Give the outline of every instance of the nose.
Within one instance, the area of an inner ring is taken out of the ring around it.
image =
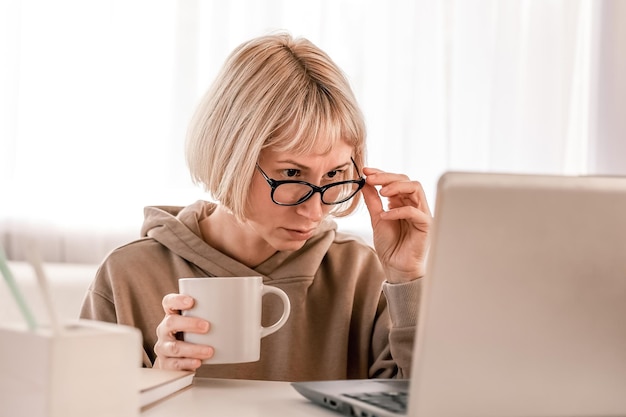
[[[321,201],[321,193],[314,193],[309,199],[302,203],[296,206],[296,212],[301,216],[305,217],[310,220],[315,222],[319,222],[323,218],[325,205]]]

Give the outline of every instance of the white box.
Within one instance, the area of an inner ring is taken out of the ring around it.
[[[64,326],[60,334],[54,334],[48,327],[29,332],[24,328],[0,327],[0,402],[3,415],[37,417],[70,417],[79,416],[102,417],[106,416],[129,417],[139,416],[138,380],[141,363],[141,335],[139,330],[131,327],[95,321],[81,320]]]

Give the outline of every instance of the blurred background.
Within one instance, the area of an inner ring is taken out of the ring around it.
[[[21,259],[20,248],[28,238],[37,240],[46,261],[97,263],[115,246],[138,236],[145,205],[183,205],[209,197],[191,183],[183,156],[185,130],[194,107],[233,48],[252,37],[281,29],[309,39],[326,51],[346,73],[365,114],[368,130],[368,165],[405,174],[422,182],[434,209],[437,179],[445,171],[458,170],[587,175],[626,175],[626,0],[221,0],[0,0],[0,240],[12,259]],[[370,224],[364,208],[339,226],[367,237]]]

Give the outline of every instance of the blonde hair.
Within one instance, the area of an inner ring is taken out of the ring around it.
[[[334,145],[343,140],[354,148],[353,158],[360,170],[365,162],[365,126],[362,114],[346,77],[326,53],[304,38],[293,38],[284,32],[256,38],[242,44],[231,53],[211,87],[203,97],[191,121],[186,142],[186,158],[192,179],[232,212],[240,220],[245,219],[248,192],[261,150],[268,148],[281,152],[293,152],[298,154],[331,152]],[[333,216],[344,216],[354,211],[359,201],[358,195],[353,199],[332,209]]]

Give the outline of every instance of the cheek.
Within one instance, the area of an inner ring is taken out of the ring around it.
[[[276,216],[276,210],[282,208],[271,201],[271,189],[264,180],[259,181],[257,177],[252,183],[247,199],[247,209],[246,218],[257,221],[265,216],[272,214]]]
[[[276,243],[276,231],[289,222],[287,219],[291,218],[288,207],[279,206],[272,202],[268,192],[264,193],[249,193],[247,223],[260,237],[278,250],[286,249]]]

